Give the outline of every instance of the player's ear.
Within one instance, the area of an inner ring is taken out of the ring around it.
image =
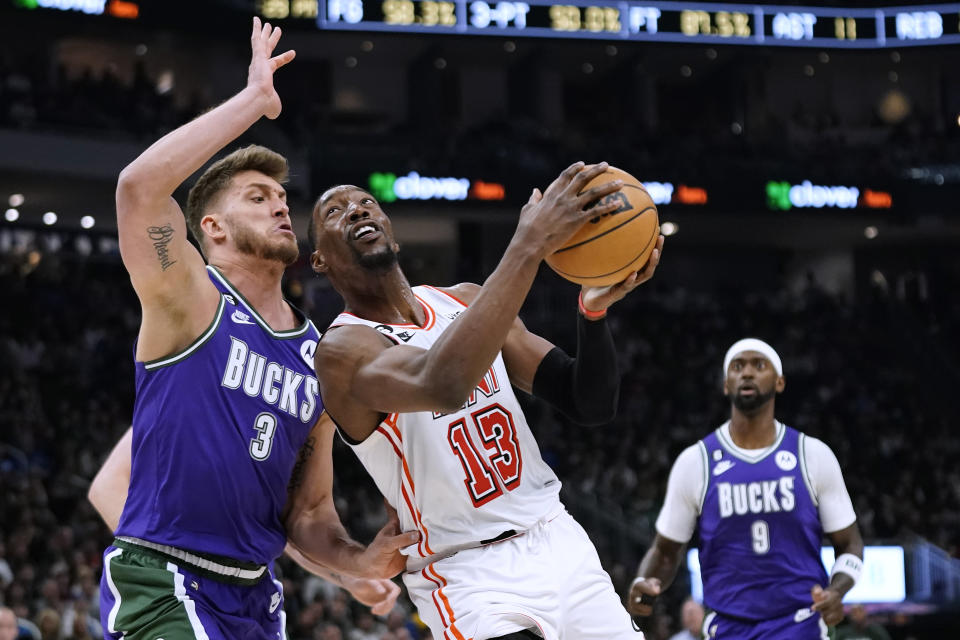
[[[723,377],[722,383],[722,387],[723,395],[725,396],[729,396],[730,394],[730,390],[728,386],[727,376],[725,374]]]
[[[313,270],[317,273],[321,273],[325,274],[328,270],[328,267],[320,250],[316,249],[310,254],[310,263]]]
[[[200,226],[205,236],[215,241],[223,239],[226,235],[226,230],[220,216],[212,213],[207,213],[202,218],[200,222]]]
[[[780,394],[785,388],[785,377],[781,375],[777,379],[775,385],[775,391]]]

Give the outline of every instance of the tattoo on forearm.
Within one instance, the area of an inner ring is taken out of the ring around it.
[[[290,480],[288,486],[288,494],[292,494],[301,486],[309,458],[312,456],[315,446],[315,437],[309,436],[299,451],[297,459],[292,471]]]
[[[153,245],[155,249],[163,271],[178,262],[170,259],[168,245],[170,243],[175,232],[171,225],[167,224],[162,226],[151,226],[147,228],[148,237],[153,241]]]

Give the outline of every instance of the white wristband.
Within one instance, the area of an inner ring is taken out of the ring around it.
[[[851,577],[855,585],[859,580],[863,570],[863,563],[860,558],[852,554],[844,553],[839,556],[836,560],[831,571],[831,579],[838,573],[843,573]]]

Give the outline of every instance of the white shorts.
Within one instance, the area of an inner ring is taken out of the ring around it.
[[[437,640],[485,640],[529,628],[547,640],[643,640],[643,634],[634,631],[630,618],[615,591],[608,574],[602,569],[596,550],[583,528],[564,510],[550,522],[542,522],[523,535],[480,547],[465,550],[427,565],[423,570],[404,574],[403,578],[410,597]]]

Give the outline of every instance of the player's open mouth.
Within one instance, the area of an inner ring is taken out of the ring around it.
[[[379,230],[373,224],[365,223],[358,226],[353,232],[353,236],[354,240],[372,240],[379,236]]]
[[[758,388],[753,385],[745,385],[740,387],[738,391],[740,395],[754,395],[758,393]]]

